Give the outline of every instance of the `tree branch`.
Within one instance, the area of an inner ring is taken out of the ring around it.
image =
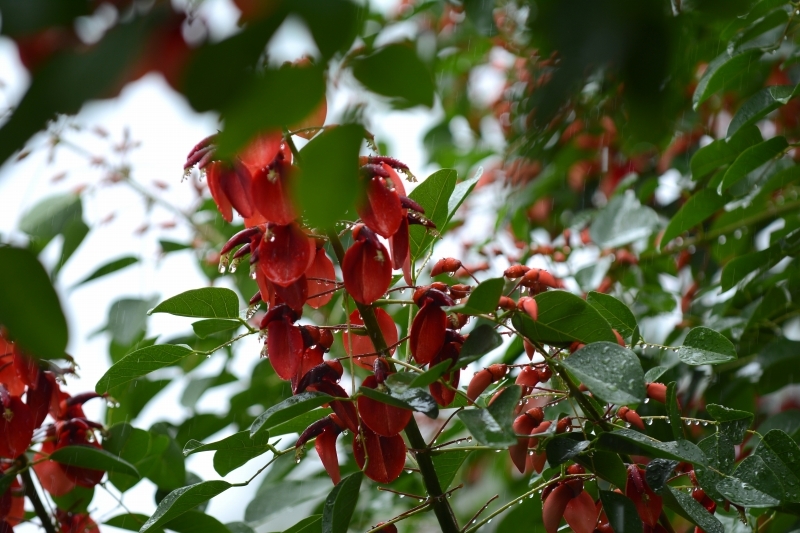
[[[29,470],[27,468],[20,471],[24,486],[25,494],[31,502],[34,508],[35,513],[42,523],[42,526],[46,533],[56,533],[56,530],[51,520],[50,515],[40,499],[35,487]]]

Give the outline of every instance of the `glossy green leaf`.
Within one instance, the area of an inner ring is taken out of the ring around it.
[[[587,303],[597,310],[604,319],[625,338],[630,338],[637,326],[636,319],[628,306],[613,296],[597,292],[589,292],[586,298]]]
[[[259,488],[254,498],[247,506],[245,513],[245,521],[249,523],[255,523],[263,521],[277,514],[286,513],[286,509],[308,502],[321,503],[329,492],[332,484],[327,477],[325,479],[319,478],[313,479],[270,481],[266,480]]]
[[[687,516],[698,526],[704,531],[708,533],[724,533],[724,528],[718,519],[710,513],[688,493],[668,486],[667,488]]]
[[[330,228],[339,220],[356,218],[355,207],[363,189],[362,181],[359,177],[359,150],[364,138],[364,129],[358,124],[346,124],[323,132],[310,141],[301,151],[300,173],[294,182],[293,193],[304,215],[311,225]]]
[[[650,383],[654,382],[660,378],[663,374],[669,370],[669,368],[662,366],[657,366],[648,370],[645,374],[645,382]]]
[[[557,435],[547,441],[546,450],[548,463],[552,466],[557,466],[575,457],[586,450],[590,446],[591,442],[583,439],[583,435],[579,433],[566,433],[561,435]]]
[[[587,387],[595,395],[606,402],[618,405],[637,404],[643,401],[646,393],[644,378],[644,372],[637,356],[630,350],[610,342],[599,342],[589,344],[574,353],[560,363],[566,368]]]
[[[469,451],[453,450],[433,455],[432,460],[441,487],[443,491],[447,491],[454,480],[458,472],[468,456],[471,452]]]
[[[454,216],[459,208],[474,189],[483,173],[482,168],[480,168],[472,177],[456,184],[452,193],[448,201],[448,223]]]
[[[501,277],[499,278],[492,278],[482,282],[472,290],[466,301],[458,305],[444,308],[449,312],[456,312],[469,315],[476,315],[492,313],[496,310],[499,300],[503,293],[503,289],[505,285],[505,279]]]
[[[142,527],[149,517],[147,515],[136,513],[127,513],[115,516],[105,521],[104,524],[117,528],[132,531],[138,531]],[[150,529],[151,533],[160,533],[164,530],[155,528],[157,529]]]
[[[146,477],[152,481],[159,489],[167,491],[185,486],[187,482],[186,470],[181,448],[171,435],[171,428],[163,423],[157,423],[150,428],[151,438],[151,449],[155,452],[144,459],[147,463]]]
[[[675,381],[668,384],[666,394],[666,407],[669,423],[674,440],[680,440],[685,438],[681,416],[681,411],[677,397],[677,385]]]
[[[718,194],[721,194],[735,184],[744,178],[751,172],[768,162],[781,156],[788,149],[788,143],[784,137],[774,137],[761,143],[746,149],[738,156],[725,173],[724,176],[717,189]]]
[[[80,486],[76,486],[69,492],[60,496],[50,495],[56,505],[60,509],[68,509],[73,513],[88,513],[88,508],[92,502],[95,491],[94,487],[88,488]]]
[[[716,421],[720,423],[719,428],[721,432],[725,433],[727,438],[731,440],[732,444],[740,444],[746,436],[746,432],[749,428],[753,421],[754,415],[748,412],[733,409],[723,406],[715,404],[707,404],[706,410]]]
[[[235,329],[241,326],[242,322],[231,320],[210,318],[202,320],[192,323],[192,328],[196,335],[202,339],[214,334]]]
[[[113,388],[126,383],[161,368],[173,365],[194,352],[185,346],[173,345],[154,345],[137,350],[127,355],[113,365],[100,379],[95,388],[96,392],[102,394]]]
[[[205,481],[173,490],[159,503],[155,512],[139,530],[142,533],[153,528],[161,528],[180,515],[209,500],[231,487],[229,483],[219,480]]]
[[[184,456],[207,451],[216,451],[213,462],[215,470],[220,476],[224,476],[256,457],[274,449],[269,443],[270,434],[266,431],[261,431],[251,438],[249,430],[245,430],[234,434],[219,441],[206,444],[191,439],[184,447],[183,452]]]
[[[701,326],[692,329],[686,337],[683,344],[678,350],[678,357],[685,363],[691,365],[717,364],[737,359],[735,348],[731,341],[719,333],[706,327]]]
[[[250,427],[250,433],[251,437],[256,435],[259,431],[266,430],[285,422],[331,401],[332,397],[326,394],[317,392],[305,392],[290,397],[271,407],[256,419]]]
[[[584,455],[574,456],[574,460],[588,469],[594,472],[603,479],[618,487],[625,488],[627,477],[627,472],[626,467],[617,453],[594,449],[588,456]]]
[[[512,318],[512,322],[515,328],[531,341],[547,344],[568,345],[575,341],[587,344],[600,341],[617,342],[609,324],[597,310],[580,297],[566,291],[558,290],[543,292],[535,296],[539,312],[538,321],[533,321],[530,317],[517,312]]]
[[[139,258],[132,256],[127,256],[111,261],[99,267],[89,275],[73,286],[73,288],[118,271],[139,262]]]
[[[50,455],[50,459],[63,464],[98,470],[102,470],[108,472],[116,472],[132,476],[139,477],[139,473],[135,467],[127,461],[101,448],[96,448],[93,446],[72,445],[58,448]]]
[[[292,419],[272,427],[269,431],[271,436],[278,436],[293,433],[300,433],[311,424],[334,412],[328,408],[323,409],[315,409],[300,415]]]
[[[387,386],[390,390],[390,394],[385,394],[374,389],[370,389],[365,387],[360,387],[360,392],[366,396],[378,401],[397,407],[414,410],[423,413],[432,418],[436,418],[439,412],[437,404],[427,389],[419,387],[413,385],[413,381],[409,382],[401,381],[396,378],[392,381],[387,380]]]
[[[772,472],[768,469],[760,457],[750,456],[743,461],[734,472],[733,477],[724,477],[716,486],[717,490],[732,503],[745,507],[764,508],[776,506],[781,503],[779,496],[781,489],[779,482]]]
[[[796,503],[800,502],[800,449],[795,441],[785,432],[778,430],[770,430],[761,440],[752,456],[759,457],[779,482],[782,490],[779,496],[782,500]],[[737,477],[742,477],[737,470]],[[774,495],[772,491],[768,493]]]
[[[181,316],[204,318],[239,318],[239,301],[236,293],[229,289],[216,287],[206,287],[199,289],[193,289],[172,297],[162,302],[149,312],[150,314],[159,313],[164,313]]]
[[[443,375],[448,372],[448,371],[453,362],[448,360],[439,363],[431,367],[426,371],[420,374],[410,383],[410,387],[423,388],[435,382]]]
[[[641,533],[643,529],[643,525],[633,501],[621,494],[612,491],[600,490],[600,497],[604,511],[614,532],[625,533]]]
[[[674,474],[674,469],[680,464],[679,461],[657,458],[649,462],[646,468],[645,478],[648,485],[656,492],[662,492],[670,479]]]
[[[5,280],[0,286],[0,321],[8,331],[11,338],[15,340],[33,356],[40,359],[55,359],[64,358],[68,340],[68,327],[58,296],[51,283],[48,275],[35,256],[27,250],[9,247],[0,247],[0,279]],[[46,324],[46,332],[41,328]]]
[[[774,244],[763,250],[753,252],[743,255],[734,258],[723,266],[720,284],[723,291],[727,291],[743,280],[750,274],[754,272],[763,272],[771,268],[787,255],[786,238],[775,244]]]
[[[304,19],[323,57],[329,58],[338,52],[346,52],[352,44],[359,26],[359,8],[355,3],[349,0],[295,0],[290,5],[292,10]]]
[[[771,86],[760,90],[748,99],[737,111],[728,127],[727,133],[727,137],[732,137],[742,126],[753,124],[774,110],[780,107],[796,96],[797,86]]]
[[[409,197],[426,210],[424,215],[436,225],[437,230],[441,231],[447,222],[449,214],[449,201],[456,187],[457,173],[454,169],[442,169],[430,175],[409,193]],[[434,234],[429,230],[419,225],[413,225],[409,228],[410,250],[412,259],[418,259],[422,257],[434,240]]]
[[[103,449],[117,457],[133,465],[141,475],[146,475],[148,465],[146,459],[148,455],[163,452],[152,445],[150,433],[142,429],[135,428],[127,422],[123,422],[114,425],[108,429],[102,443]],[[134,486],[139,481],[139,477],[116,472],[109,472],[109,479],[119,490],[123,492]]]
[[[316,514],[318,515],[312,515],[301,520],[288,529],[284,530],[284,533],[320,533],[322,525],[322,515]]]
[[[180,533],[194,533],[200,531],[204,533],[233,533],[227,526],[214,517],[197,510],[190,510],[173,519],[164,525],[166,529]]]
[[[757,61],[762,54],[760,50],[750,50],[743,53],[736,55],[726,51],[711,62],[708,66],[703,76],[697,85],[693,97],[693,105],[695,109],[715,93],[722,90],[734,87],[750,72],[751,64]]]
[[[520,397],[521,390],[519,386],[514,385],[507,388],[485,409],[479,408],[461,411],[457,415],[477,441],[484,445],[502,448],[516,444],[517,440],[512,427],[513,417],[513,411]]]
[[[493,327],[487,324],[483,324],[478,326],[471,332],[462,346],[459,358],[454,368],[463,368],[482,357],[489,352],[501,346],[503,341],[501,337]]]
[[[395,43],[387,45],[368,56],[355,59],[352,66],[353,75],[367,88],[379,95],[401,99],[405,103],[412,105],[423,105],[431,108],[434,102],[434,84],[430,73],[425,65],[419,58],[414,48],[408,44]]]
[[[760,131],[755,125],[744,126],[734,135],[728,139],[719,139],[699,149],[692,157],[690,164],[693,180],[697,181],[718,168],[732,162],[746,149],[763,141]]]
[[[360,489],[364,476],[363,472],[359,471],[344,478],[335,486],[326,499],[323,509],[322,518],[322,533],[346,533],[357,504]]]
[[[621,429],[611,432],[602,433],[597,440],[597,447],[602,450],[639,455],[644,455],[649,457],[671,459],[688,462],[697,465],[704,465],[705,457],[702,451],[695,445],[687,441],[679,441],[661,442],[635,430],[627,429]]]
[[[641,205],[633,191],[626,191],[625,193],[615,197],[603,208],[590,225],[590,234],[592,241],[602,248],[616,248],[648,237],[659,225],[658,215],[651,207]]]
[[[723,207],[729,200],[728,195],[720,195],[715,191],[708,189],[702,189],[691,197],[682,205],[680,209],[671,219],[661,239],[660,244],[662,248],[668,245],[670,241],[709,218]]]

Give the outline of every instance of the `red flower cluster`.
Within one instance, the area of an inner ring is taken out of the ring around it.
[[[51,365],[46,370],[29,357],[15,344],[0,335],[0,401],[2,408],[0,419],[0,468],[4,472],[18,472],[29,467],[24,453],[36,442],[41,442],[41,448],[34,455],[33,468],[42,487],[53,496],[64,496],[77,486],[92,487],[101,481],[104,471],[67,465],[49,460],[50,454],[66,446],[85,446],[100,447],[95,432],[104,429],[102,425],[87,419],[82,408],[82,403],[99,396],[95,393],[72,396],[61,390],[56,378],[65,372]],[[21,480],[15,477],[10,486],[0,497],[0,531],[10,532],[24,517],[24,492]],[[91,533],[99,531],[89,515],[72,513],[58,509],[55,515],[63,533]],[[53,423],[44,424],[49,413]],[[43,431],[40,439],[36,431],[40,427]]]

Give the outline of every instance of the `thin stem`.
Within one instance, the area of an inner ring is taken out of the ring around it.
[[[483,505],[481,509],[480,508],[467,523],[467,524],[475,522],[480,515],[484,512],[493,501],[499,498],[497,494],[492,497]],[[465,527],[464,529],[466,529],[466,525]]]
[[[419,450],[414,454],[421,473],[426,491],[432,501],[433,509],[443,533],[459,533],[459,528],[452,510],[443,492],[431,458],[431,454],[413,416],[406,427],[405,432],[411,448]],[[373,307],[355,302],[371,340],[377,352],[384,354],[388,357],[390,353],[379,326]],[[344,249],[340,240],[335,231],[331,230],[327,233],[340,266],[344,257]]]
[[[35,513],[40,520],[43,528],[46,533],[56,533],[56,530],[51,520],[48,512],[45,508],[33,483],[32,478],[28,469],[25,469],[20,472],[25,489],[25,494],[32,503]]]

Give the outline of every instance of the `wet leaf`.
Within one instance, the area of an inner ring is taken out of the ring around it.
[[[600,497],[604,511],[609,520],[609,524],[614,532],[635,533],[641,533],[643,529],[643,525],[633,501],[621,494],[612,491],[600,490]]]
[[[187,356],[195,352],[185,346],[173,345],[154,345],[137,350],[127,355],[113,365],[101,378],[94,389],[100,394],[104,393],[115,387],[126,383],[161,368],[174,365]]]
[[[59,448],[50,455],[50,459],[63,464],[85,468],[110,472],[116,472],[132,476],[139,477],[139,473],[133,465],[117,456],[103,449],[92,446],[72,445]]]
[[[139,530],[142,533],[149,530],[163,527],[177,517],[201,504],[206,502],[231,487],[229,483],[219,480],[205,481],[173,490],[159,503],[155,512]]]
[[[417,105],[432,106],[434,102],[434,84],[430,73],[425,65],[419,58],[413,47],[408,44],[388,44],[369,56],[355,59],[352,66],[353,74],[364,86],[379,95],[397,98],[412,106]]]
[[[590,226],[590,234],[592,241],[602,248],[616,248],[647,237],[658,227],[659,222],[657,213],[651,208],[640,204],[633,191],[626,191],[625,193],[614,197],[600,212]]]
[[[95,271],[73,286],[74,288],[99,278],[105,276],[123,269],[139,262],[138,257],[126,256],[121,258],[111,261],[97,268]]]
[[[604,319],[625,338],[631,338],[634,331],[638,326],[635,318],[632,312],[628,306],[613,296],[597,292],[589,292],[585,300],[599,312]]]
[[[448,312],[456,312],[469,315],[476,315],[492,313],[496,310],[499,300],[502,295],[505,284],[505,280],[502,278],[492,278],[482,282],[472,290],[466,301],[458,305],[443,308]]]
[[[165,313],[180,316],[204,318],[239,318],[239,301],[236,293],[229,289],[214,287],[206,287],[199,289],[193,289],[174,296],[162,302],[149,312],[149,314],[160,313]]]
[[[335,486],[326,499],[323,509],[322,520],[322,533],[347,533],[351,519],[357,503],[360,489],[364,476],[363,472],[357,472],[344,478]]]
[[[303,393],[290,397],[271,407],[256,419],[250,427],[250,433],[251,437],[256,435],[260,431],[267,430],[284,422],[286,422],[294,418],[331,401],[332,397],[326,394],[317,392],[303,392]]]
[[[678,357],[685,363],[689,365],[694,365],[717,364],[737,359],[736,351],[733,344],[726,337],[715,331],[705,327],[700,326],[692,329],[684,340],[684,344],[678,349]]]
[[[599,342],[590,344],[572,354],[560,363],[566,368],[587,387],[595,395],[606,402],[618,405],[637,404],[644,400],[645,392],[644,372],[638,358],[633,352],[614,343],[606,342]]]
[[[538,321],[534,321],[527,316],[517,312],[512,318],[512,322],[515,328],[532,341],[545,344],[568,345],[575,341],[587,344],[600,341],[617,342],[609,323],[603,318],[597,310],[580,297],[566,291],[554,290],[538,294],[535,298],[539,311]]]
[[[702,451],[695,445],[687,441],[681,441],[661,442],[637,431],[626,429],[622,429],[611,432],[602,433],[596,442],[599,449],[621,453],[627,453],[657,458],[662,458],[688,462],[694,464],[701,465],[705,464],[705,457]]]
[[[693,195],[683,204],[678,212],[671,219],[660,241],[660,247],[664,248],[675,238],[704,221],[722,208],[730,199],[727,195],[719,195],[716,191],[708,189],[702,189]]]

